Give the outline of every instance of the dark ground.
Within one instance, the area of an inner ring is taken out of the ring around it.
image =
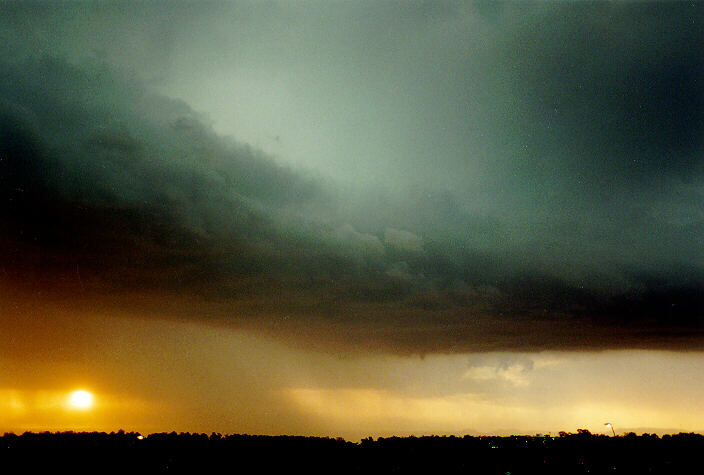
[[[29,473],[190,473],[285,474],[289,473],[318,474],[406,474],[512,474],[674,474],[703,473],[704,436],[690,433],[663,436],[630,434],[617,437],[598,436],[581,429],[577,434],[562,434],[558,437],[539,436],[482,437],[428,436],[420,437],[364,439],[358,444],[340,439],[306,437],[169,433],[152,434],[139,440],[137,433],[44,433],[6,434],[0,438],[0,473],[14,474]]]

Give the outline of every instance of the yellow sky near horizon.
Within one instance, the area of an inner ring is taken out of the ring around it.
[[[617,432],[636,430],[655,432],[696,431],[704,428],[704,414],[698,404],[704,394],[704,384],[698,376],[704,369],[704,355],[692,352],[630,351],[457,354],[416,356],[325,351],[312,351],[287,342],[242,331],[200,323],[106,315],[90,315],[67,311],[51,315],[3,319],[0,392],[0,432],[59,430],[132,430],[146,433],[171,431],[341,436],[353,441],[371,435],[555,433],[585,428],[598,433],[607,432],[604,422],[612,422]],[[66,405],[67,397],[78,388],[92,392],[95,402],[90,409],[77,410]]]

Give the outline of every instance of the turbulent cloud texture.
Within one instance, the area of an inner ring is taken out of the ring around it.
[[[616,348],[701,349],[704,305],[703,213],[704,101],[704,8],[697,4],[606,3],[528,4],[469,2],[438,5],[429,3],[316,5],[304,4],[114,4],[93,12],[93,5],[5,4],[0,29],[0,135],[0,260],[4,293],[26,291],[42,299],[70,299],[75,305],[239,325],[311,345],[410,352]],[[519,380],[525,366],[508,365],[491,375]],[[91,14],[96,20],[82,26],[71,13]],[[96,25],[109,26],[109,41],[95,34]],[[145,26],[137,33],[129,19],[139,14]],[[236,122],[219,108],[240,112]],[[273,28],[285,19],[286,29]]]

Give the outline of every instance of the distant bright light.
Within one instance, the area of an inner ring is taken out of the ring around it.
[[[69,405],[74,408],[79,409],[87,409],[93,406],[93,396],[90,392],[83,390],[78,390],[71,393],[69,400]]]

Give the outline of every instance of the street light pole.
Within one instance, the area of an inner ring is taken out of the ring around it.
[[[611,423],[608,422],[603,425],[605,425],[610,428],[611,428],[614,438],[616,436],[613,426]]]

